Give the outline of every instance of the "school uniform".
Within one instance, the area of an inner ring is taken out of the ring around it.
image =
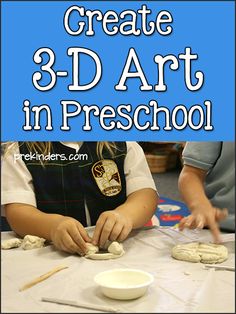
[[[128,195],[135,191],[145,188],[151,188],[157,190],[146,161],[142,148],[135,142],[116,142],[116,149],[113,156],[108,150],[104,150],[102,159],[97,156],[96,149],[97,142],[52,142],[52,150],[46,161],[42,163],[42,156],[36,154],[31,156],[27,147],[23,142],[10,154],[5,157],[2,164],[2,204],[15,203],[25,203],[36,207],[42,211],[48,213],[55,213],[73,217],[80,221],[84,226],[95,225],[100,214],[105,211],[114,209],[125,202]],[[13,154],[20,154],[21,158],[14,159],[14,156],[20,157]],[[4,207],[2,214],[4,216]]]

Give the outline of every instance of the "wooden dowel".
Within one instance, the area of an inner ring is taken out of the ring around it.
[[[233,266],[221,265],[209,264],[211,265],[205,264],[205,266],[204,264],[205,268],[211,268],[224,270],[235,271],[235,267]]]
[[[54,274],[64,269],[68,268],[68,266],[59,266],[46,273],[36,278],[29,282],[19,289],[19,291],[23,291],[35,285],[40,282],[44,281],[45,280]]]
[[[76,301],[68,300],[53,298],[42,297],[41,301],[48,302],[59,304],[66,305],[83,308],[96,310],[106,312],[115,313],[120,312],[120,309],[109,306],[107,306],[96,304],[85,303]]]

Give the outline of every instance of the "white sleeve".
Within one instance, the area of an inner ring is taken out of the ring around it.
[[[125,159],[124,166],[124,171],[126,178],[126,192],[127,196],[133,192],[145,188],[150,188],[156,191],[156,186],[146,160],[145,155],[141,146],[136,142],[127,142],[127,155]]]
[[[2,158],[2,163],[1,180],[2,184],[1,191],[1,204],[4,205],[11,203],[22,203],[31,205],[36,207],[36,200],[32,181],[32,177],[20,155],[19,148],[17,144],[17,147],[13,149],[13,148],[8,152],[6,152]],[[5,216],[4,207],[3,205],[1,208],[1,215]]]

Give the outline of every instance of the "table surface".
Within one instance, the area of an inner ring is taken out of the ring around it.
[[[235,272],[223,270],[206,269],[202,263],[190,263],[176,260],[171,257],[171,248],[176,244],[196,241],[205,242],[211,242],[212,238],[209,230],[200,230],[196,231],[188,230],[181,232],[174,228],[166,227],[157,227],[150,229],[141,229],[133,231],[124,243],[125,255],[117,259],[111,260],[92,260],[76,255],[72,255],[56,250],[52,244],[39,249],[25,250],[18,248],[7,250],[1,250],[1,284],[2,290],[1,295],[1,313],[90,313],[99,311],[56,304],[41,301],[41,297],[49,297],[66,299],[94,304],[112,306],[118,308],[124,313],[198,313],[226,313],[235,312]],[[94,281],[94,276],[99,272],[117,268],[131,268],[140,269],[151,273],[154,277],[154,281],[145,295],[136,300],[122,301],[110,299],[102,295],[101,291]],[[19,292],[20,288],[26,283],[60,265],[69,266],[42,282],[24,291]],[[223,244],[229,249],[229,259],[220,265],[235,266],[235,234],[222,234]],[[1,232],[2,241],[17,236],[12,232]],[[90,228],[89,232],[94,231]]]

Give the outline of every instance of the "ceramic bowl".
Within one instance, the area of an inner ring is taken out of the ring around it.
[[[94,278],[95,282],[99,285],[104,295],[108,297],[113,299],[124,300],[134,299],[138,298],[142,296],[146,293],[148,286],[152,283],[154,279],[152,275],[147,272],[141,270],[133,269],[129,269],[123,268],[125,269],[115,269],[102,272],[97,274]]]

